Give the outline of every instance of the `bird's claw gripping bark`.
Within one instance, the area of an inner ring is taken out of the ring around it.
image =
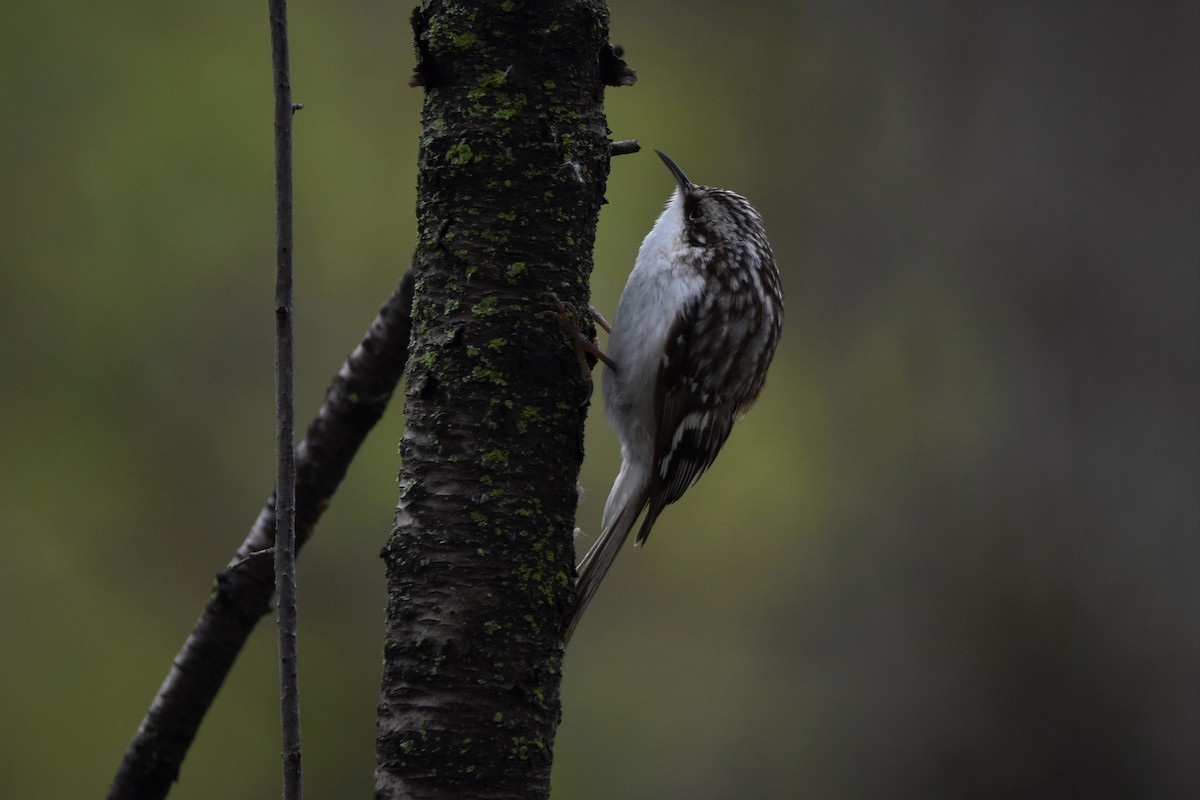
[[[544,312],[544,316],[551,316],[557,320],[565,333],[571,338],[581,369],[581,375],[590,385],[592,368],[587,358],[589,354],[613,370],[617,369],[617,364],[601,350],[595,340],[586,336],[581,329],[581,317],[577,309],[564,303],[554,292],[545,292],[544,296],[555,305],[555,312]],[[611,333],[612,327],[595,308],[589,306],[589,316],[606,332]]]

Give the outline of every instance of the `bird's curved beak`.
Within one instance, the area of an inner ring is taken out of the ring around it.
[[[655,150],[656,154],[660,157],[675,178],[681,191],[686,192],[693,184],[674,161],[661,151]]]

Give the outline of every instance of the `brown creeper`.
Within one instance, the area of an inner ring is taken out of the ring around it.
[[[736,421],[760,393],[782,329],[782,291],[779,273],[759,214],[745,198],[730,191],[692,184],[672,160],[656,150],[679,184],[650,233],[645,238],[618,304],[607,353],[617,367],[606,372],[603,385],[607,417],[621,443],[622,465],[604,509],[600,536],[579,564],[574,615],[567,633],[568,638],[641,513],[647,510],[635,540],[642,544],[660,513],[693,485],[712,463]]]

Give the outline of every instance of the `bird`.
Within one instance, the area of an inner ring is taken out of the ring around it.
[[[619,439],[622,463],[602,513],[601,533],[578,565],[574,609],[564,638],[568,640],[640,516],[645,513],[634,542],[641,546],[665,507],[679,499],[712,464],[738,418],[748,410],[761,392],[782,331],[783,295],[779,272],[759,214],[746,198],[732,191],[692,183],[672,158],[656,150],[677,184],[655,224],[643,241],[612,320],[603,384],[606,418]]]

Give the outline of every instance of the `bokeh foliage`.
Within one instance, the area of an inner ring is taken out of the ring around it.
[[[784,272],[789,320],[769,387],[705,479],[663,517],[646,549],[624,553],[568,653],[554,783],[564,797],[1195,796],[1200,742],[1200,313],[1200,15],[1194,3],[940,3],[642,4],[614,0],[612,29],[640,80],[607,96],[611,129],[671,154],[694,179],[743,191],[762,211]],[[18,798],[100,794],[219,569],[246,532],[272,483],[272,212],[269,56],[265,6],[68,2],[3,6],[0,25],[0,495],[6,556],[0,563],[0,794]],[[411,250],[420,92],[405,87],[412,64],[406,8],[362,2],[291,7],[296,143],[298,397],[302,419],[401,274]],[[391,524],[401,418],[392,412],[367,445],[299,564],[306,779],[312,797],[369,794],[385,588],[378,550]],[[274,645],[266,631],[255,637],[204,726],[173,798],[260,797],[278,793]],[[633,256],[672,186],[668,174],[646,153],[615,160],[596,250],[595,304],[611,311]],[[590,422],[579,525],[593,534],[617,459],[598,404]]]

